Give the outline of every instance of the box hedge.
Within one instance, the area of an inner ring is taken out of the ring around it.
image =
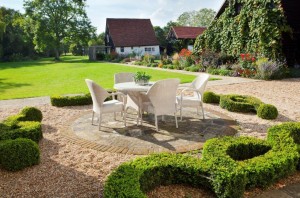
[[[88,105],[92,104],[92,99],[90,94],[88,92],[88,94],[72,96],[52,96],[50,97],[51,103],[54,106],[60,107],[69,106],[75,106]]]
[[[38,145],[33,141],[29,139],[19,138],[18,139],[12,140],[8,140],[0,141],[0,167],[2,167],[6,169],[6,170],[15,171],[20,170],[26,167],[38,164],[40,160],[40,153]]]
[[[258,117],[265,119],[271,120],[272,119],[276,119],[278,115],[278,111],[276,107],[270,104],[262,104],[258,107],[257,112]]]
[[[244,113],[251,112],[256,112],[256,110],[262,102],[257,98],[250,96],[246,96],[233,94],[231,95],[222,95],[220,98],[220,107],[221,107],[228,110],[228,111],[239,112],[246,112]]]
[[[207,188],[214,192],[217,197],[227,197],[234,198],[243,197],[244,189],[254,187],[265,187],[273,183],[277,180],[293,173],[296,169],[299,159],[300,123],[288,123],[279,126],[271,127],[268,131],[268,137],[266,141],[248,137],[227,137],[210,139],[205,143],[203,151],[203,158],[200,159],[185,155],[177,154],[156,154],[126,162],[113,171],[105,183],[104,192],[104,197],[146,197],[145,193],[157,186],[172,184],[187,184],[196,187],[202,187]]]
[[[41,124],[42,116],[42,112],[38,109],[34,107],[25,107],[18,114],[9,117],[0,124],[0,166],[8,170],[14,171],[19,170],[28,166],[34,165],[39,163],[39,155],[40,157],[39,149],[37,144],[42,137],[42,128]]]
[[[219,104],[220,100],[220,95],[216,94],[215,93],[210,91],[206,91],[205,93],[204,91],[203,98],[203,102],[206,103],[214,103]]]

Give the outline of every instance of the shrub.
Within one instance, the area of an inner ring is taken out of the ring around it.
[[[219,104],[220,100],[220,95],[215,94],[215,93],[210,91],[206,91],[205,93],[204,91],[203,98],[203,102],[206,103],[214,103]]]
[[[20,138],[20,139],[0,141],[0,166],[7,170],[14,171],[20,170],[26,167],[38,164],[40,160],[40,154],[39,149],[37,143],[33,142],[32,140]]]
[[[220,69],[208,68],[207,72],[213,75],[217,75],[228,76],[233,76],[234,72],[233,70],[224,69]]]
[[[26,107],[22,109],[17,115],[13,115],[9,117],[4,120],[4,124],[5,124],[11,127],[9,128],[17,128],[17,126],[18,122],[23,121],[32,121],[41,122],[43,118],[42,113],[40,110],[34,107]]]
[[[54,106],[60,107],[69,106],[75,106],[88,105],[92,104],[92,99],[90,94],[88,92],[88,94],[73,96],[51,96],[51,104]]]
[[[280,79],[284,77],[285,77],[286,71],[286,63],[284,62],[269,60],[265,58],[262,58],[257,61],[257,77],[261,79],[267,80],[274,79]]]
[[[300,122],[289,122],[285,123],[273,126],[268,129],[267,137],[267,141],[268,141],[274,145],[288,144],[291,140],[289,139],[291,138],[294,144],[295,143],[296,144],[298,153],[300,153]],[[300,160],[298,163],[298,170],[300,170]]]
[[[43,136],[42,133],[42,129],[41,124],[40,122],[28,121],[21,121],[12,127],[8,127],[4,130],[0,131],[0,141],[3,140],[11,139],[24,138],[30,139],[36,142],[39,142],[40,138],[41,140]]]
[[[222,95],[220,98],[220,107],[221,107],[228,110],[228,111],[239,112],[256,112],[256,110],[262,102],[258,99],[254,97],[249,96],[237,95]]]
[[[20,113],[25,116],[21,121],[34,121],[41,122],[43,118],[42,113],[40,110],[34,107],[26,107],[22,109]]]
[[[258,107],[257,112],[258,117],[265,119],[271,120],[272,119],[276,119],[278,115],[278,111],[276,107],[272,105],[268,104],[262,104]]]
[[[221,166],[224,170],[237,171],[244,173],[246,177],[246,188],[255,187],[265,187],[273,183],[280,178],[284,177],[294,172],[299,158],[295,144],[290,144],[292,143],[274,145],[269,142],[255,138],[245,137],[226,137],[222,138],[216,138],[208,140],[205,144],[203,150],[203,161],[210,161],[212,165],[211,169]]]

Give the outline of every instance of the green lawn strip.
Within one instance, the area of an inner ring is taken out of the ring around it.
[[[187,83],[192,81],[196,76],[172,72],[155,70],[144,68],[129,67],[122,65],[103,62],[89,62],[88,57],[66,56],[62,58],[62,62],[55,62],[48,58],[35,61],[0,63],[0,100],[7,99],[32,97],[68,94],[87,93],[88,91],[87,87],[84,81],[87,78],[91,79],[98,83],[105,88],[109,89],[113,88],[113,77],[115,73],[122,72],[131,72],[144,71],[152,76],[151,81],[155,81],[168,78],[180,78],[181,83]]]

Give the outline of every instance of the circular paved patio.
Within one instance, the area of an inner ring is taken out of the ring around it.
[[[93,126],[91,123],[92,113],[84,114],[78,117],[72,118],[61,132],[71,141],[75,143],[83,146],[101,151],[105,151],[119,153],[141,155],[163,152],[173,152],[180,153],[200,149],[202,148],[205,141],[211,138],[224,136],[227,135],[233,136],[236,132],[236,122],[226,115],[216,112],[210,111],[206,111],[205,114],[206,119],[204,121],[201,116],[197,115],[195,109],[185,109],[183,120],[178,119],[179,128],[175,128],[175,123],[174,116],[165,116],[164,122],[159,118],[158,127],[159,125],[159,132],[155,131],[154,116],[150,114],[143,116],[144,121],[142,126],[136,126],[136,113],[130,110],[127,116],[127,127],[124,126],[121,116],[117,113],[117,120],[115,121],[112,114],[104,114],[102,124],[101,131],[98,130],[98,121],[96,117]]]

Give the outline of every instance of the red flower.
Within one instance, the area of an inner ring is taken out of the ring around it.
[[[252,57],[252,62],[255,62],[256,58],[255,60],[255,57]]]
[[[246,59],[249,60],[250,60],[251,55],[248,53],[246,55]]]
[[[245,54],[240,54],[241,59],[244,60],[245,56]]]

